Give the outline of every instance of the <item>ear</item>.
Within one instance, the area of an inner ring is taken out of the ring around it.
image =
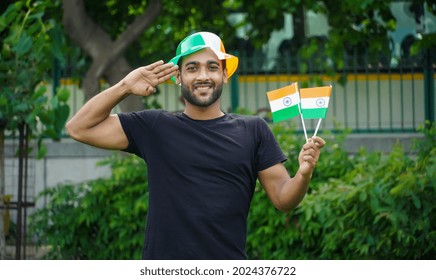
[[[177,70],[177,72],[175,76],[176,80],[176,84],[181,85],[181,79],[180,70]]]
[[[223,82],[226,83],[228,82],[228,72],[226,67],[223,71]]]

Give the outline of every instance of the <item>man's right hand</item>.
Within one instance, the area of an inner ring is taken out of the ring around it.
[[[152,94],[156,91],[156,86],[164,82],[177,73],[178,66],[171,63],[165,63],[162,61],[158,61],[147,66],[141,67],[132,71],[118,83],[114,85],[90,99],[76,114],[68,123],[66,127],[70,136],[78,141],[101,148],[108,149],[125,149],[128,145],[128,141],[117,114],[110,114],[112,109],[122,100],[130,94],[145,96]]]
[[[166,81],[176,74],[178,69],[178,66],[171,63],[166,63],[165,65],[163,61],[158,61],[149,65],[142,67],[137,68],[128,74],[122,81],[124,85],[128,90],[131,94],[143,96],[147,96],[156,92],[156,86]]]

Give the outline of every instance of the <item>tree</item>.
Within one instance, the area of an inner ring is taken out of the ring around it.
[[[154,0],[137,2],[133,1],[93,1],[75,0],[71,1],[63,0],[63,15],[62,22],[70,38],[84,51],[91,61],[82,85],[87,100],[100,91],[99,80],[103,78],[112,85],[122,79],[126,74],[132,70],[131,62],[125,58],[125,54],[132,46],[136,46],[135,52],[142,53],[142,55],[151,57],[149,53],[159,50],[173,50],[178,46],[174,42],[179,40],[186,35],[189,30],[198,28],[202,26],[196,22],[208,22],[208,18],[212,13],[203,13],[206,7],[215,8],[220,12],[223,8],[216,3],[198,3],[198,1],[187,1],[181,6],[170,0]],[[143,108],[137,97],[130,97],[121,104],[121,108],[126,111],[138,110]],[[220,25],[225,21],[220,15],[215,15]],[[187,22],[195,22],[192,26],[182,27]],[[138,51],[144,44],[148,51]],[[192,11],[200,12],[191,14]],[[212,22],[207,25],[212,27]],[[117,21],[112,20],[117,17]]]
[[[299,39],[298,48],[302,57],[311,58],[323,48],[324,56],[317,63],[324,66],[326,72],[338,71],[344,66],[344,50],[351,52],[357,50],[365,52],[372,58],[386,50],[388,32],[394,30],[396,21],[390,10],[390,5],[394,0],[384,1],[371,0],[367,1],[342,0],[304,1],[298,0],[280,1],[258,0],[230,0],[206,2],[191,0],[180,1],[174,0],[147,0],[137,1],[115,0],[107,1],[75,0],[69,1],[63,0],[63,17],[62,21],[69,36],[86,54],[91,61],[83,82],[83,89],[88,99],[100,91],[98,81],[103,78],[111,85],[117,82],[135,66],[152,62],[159,59],[169,60],[180,40],[192,31],[209,30],[225,38],[226,47],[230,50],[237,48],[236,28],[246,26],[247,36],[255,48],[260,48],[269,38],[272,31],[282,28],[284,23],[284,13],[294,14],[294,33],[304,37],[304,11],[310,10],[327,16],[330,27],[328,37],[322,46],[315,40]],[[414,5],[427,5],[428,10],[435,12],[436,8],[432,0],[413,0]],[[421,46],[435,45],[436,39],[434,34],[424,34]],[[122,109],[128,111],[140,109],[141,103],[136,100],[122,105]],[[239,22],[230,24],[227,17],[235,12],[247,15]],[[334,63],[326,63],[326,57]],[[308,68],[302,67],[303,73]]]
[[[104,76],[110,84],[116,83],[132,69],[126,60],[123,56],[124,52],[129,45],[139,37],[143,30],[149,26],[156,18],[162,7],[160,0],[151,0],[144,12],[140,15],[130,24],[125,29],[116,40],[112,40],[109,34],[98,25],[96,21],[89,17],[86,12],[83,0],[63,0],[63,16],[62,21],[70,37],[74,41],[92,58],[92,62],[83,80],[83,88],[85,95],[88,99],[99,92],[99,80]],[[129,105],[124,106],[125,108],[136,109],[140,109],[137,98],[131,98],[126,101]]]
[[[49,1],[18,1],[8,6],[0,19],[1,48],[0,57],[0,82],[2,86],[0,92],[0,173],[1,177],[0,194],[0,199],[2,203],[5,192],[4,179],[4,139],[6,131],[12,135],[19,135],[19,147],[18,151],[19,159],[18,193],[17,202],[18,207],[17,224],[17,244],[16,257],[20,259],[21,249],[21,215],[23,188],[25,177],[25,158],[29,155],[28,142],[34,137],[38,138],[39,148],[39,157],[44,154],[42,138],[47,137],[59,140],[64,126],[69,114],[69,108],[66,104],[69,95],[69,91],[61,90],[50,99],[45,95],[46,89],[42,83],[48,80],[48,76],[52,67],[53,60],[62,58],[60,50],[62,44],[62,40],[56,40],[61,32],[58,28],[55,21],[47,17],[45,11],[51,7]],[[3,223],[3,212],[0,218],[0,238],[4,241]]]

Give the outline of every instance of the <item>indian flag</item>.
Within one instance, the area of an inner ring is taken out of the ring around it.
[[[277,122],[285,120],[290,119],[300,114],[300,98],[298,90],[298,86],[297,82],[292,84],[272,91],[267,92],[268,99],[270,104],[273,120],[275,122]]]
[[[327,114],[329,100],[332,88],[331,84],[330,86],[317,87],[309,88],[304,88],[300,89],[301,105],[301,112],[304,119],[308,119],[325,118]]]

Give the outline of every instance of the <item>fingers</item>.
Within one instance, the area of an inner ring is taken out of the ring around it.
[[[325,146],[326,142],[322,138],[318,137],[309,138],[309,141],[303,145],[302,149],[299,156],[299,160],[300,166],[299,171],[302,175],[310,177],[317,163],[320,156],[320,152],[321,148]]]
[[[316,149],[320,149],[325,146],[326,142],[320,137],[314,136],[313,137],[308,139],[308,142],[303,145],[303,150],[309,149],[311,148]]]
[[[313,165],[314,167],[317,162],[318,158],[318,156],[310,154],[305,154],[307,155],[303,155],[302,160],[303,158],[303,162],[306,162],[312,165],[312,167]]]
[[[159,78],[159,83],[161,83],[169,79],[177,73],[178,67],[177,65],[173,65],[172,63],[168,64],[164,64],[170,66],[163,69],[157,74],[158,80]]]
[[[161,60],[160,60],[144,67],[144,69],[151,72],[157,76],[159,78],[164,76],[170,73],[175,72],[178,68],[179,67],[171,62],[163,64],[165,63]]]
[[[144,67],[146,70],[151,71],[152,71],[157,67],[164,64],[164,61],[162,60],[158,60],[160,61],[157,61]]]
[[[303,161],[306,161],[312,164],[316,164],[317,161],[320,155],[320,149],[324,147],[326,143],[322,138],[318,137],[311,137],[308,142],[303,145],[301,153]]]
[[[173,76],[177,74],[178,66],[171,63],[165,63],[161,60],[160,60],[146,66],[140,67],[134,70],[127,75],[123,80],[123,82],[127,89],[131,94],[143,96],[147,96],[156,92],[156,86],[164,82],[169,79]]]
[[[178,66],[173,64],[172,62],[168,63],[165,63],[161,60],[160,60],[144,67],[142,68],[147,71],[143,71],[143,77],[149,80],[153,83],[154,80],[154,82],[153,86],[157,86],[156,85],[164,82],[169,79],[177,73],[178,67]]]
[[[314,136],[311,138],[314,144],[320,148],[324,147],[326,143],[322,138],[315,136]]]

